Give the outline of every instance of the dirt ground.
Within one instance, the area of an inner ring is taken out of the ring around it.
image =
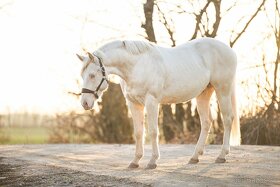
[[[127,166],[132,159],[134,154],[134,145],[77,145],[61,144],[59,145],[26,145],[0,146],[0,186],[280,186],[280,147],[258,146],[248,146],[232,147],[230,155],[227,156],[227,162],[223,164],[219,164],[213,163],[220,150],[220,146],[214,145],[207,146],[204,154],[200,159],[200,163],[193,165],[187,163],[194,149],[194,145],[160,145],[161,157],[156,170],[144,170],[145,166],[148,162],[151,151],[150,145],[146,145],[145,152],[145,156],[141,161],[139,169],[128,169]]]

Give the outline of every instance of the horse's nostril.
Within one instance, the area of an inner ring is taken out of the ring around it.
[[[83,106],[86,108],[88,108],[88,104],[85,100],[83,103]]]

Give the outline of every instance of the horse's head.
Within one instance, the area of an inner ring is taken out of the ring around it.
[[[107,89],[109,84],[108,85],[107,75],[104,67],[101,58],[97,56],[90,53],[86,54],[89,55],[84,57],[77,54],[78,58],[83,62],[83,67],[81,73],[81,74],[83,81],[83,87],[81,97],[81,103],[85,110],[93,109],[94,103],[99,97],[101,97],[103,92]]]

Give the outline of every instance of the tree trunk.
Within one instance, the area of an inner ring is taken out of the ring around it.
[[[183,133],[184,129],[184,124],[183,124],[185,120],[185,111],[183,107],[183,105],[181,102],[180,104],[176,104],[175,116],[178,127],[180,131],[179,133]]]
[[[168,142],[172,140],[175,136],[175,126],[176,124],[174,118],[173,120],[172,110],[170,105],[162,105],[163,117],[163,125],[162,123],[164,138],[166,142]]]
[[[154,4],[154,0],[146,0],[148,1],[144,4],[143,8],[144,8],[145,22],[146,23],[143,23],[141,27],[145,29],[147,35],[147,39],[152,42],[156,43],[156,39],[153,26],[153,16]]]
[[[147,39],[152,42],[156,43],[156,39],[153,26],[153,16],[154,4],[154,0],[147,0],[143,7],[144,9],[145,19],[146,17],[145,23],[142,24],[142,28],[144,28],[147,35]],[[172,113],[171,106],[169,105],[164,105],[162,106],[163,116],[163,131],[164,137],[166,141],[170,141],[174,136],[175,134],[171,127],[173,125],[175,125],[175,122],[173,118]]]
[[[192,114],[192,113],[191,109],[192,105],[190,100],[187,104],[186,113],[186,126],[188,131],[194,131],[195,129],[195,125],[194,120]]]

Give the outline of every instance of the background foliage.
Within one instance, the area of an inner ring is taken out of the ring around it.
[[[263,0],[255,1],[250,10],[243,15],[237,17],[236,7],[242,7],[242,1],[234,0],[226,5],[225,0],[206,0],[194,1],[190,0],[180,1],[147,0],[141,8],[143,11],[143,22],[139,24],[139,29],[143,31],[143,38],[155,43],[162,43],[163,41],[171,47],[176,46],[178,42],[178,34],[180,27],[176,21],[179,17],[183,19],[187,18],[193,22],[188,29],[192,31],[191,36],[185,36],[186,41],[202,37],[210,37],[214,38],[218,36],[220,31],[227,36],[228,41],[228,45],[234,48],[240,40],[245,40],[251,35],[256,34],[248,31],[254,25],[257,18],[262,15],[261,25],[268,28],[268,32],[263,34],[263,41],[260,45],[263,49],[261,62],[256,63],[253,67],[249,67],[248,71],[255,72],[255,76],[248,79],[239,80],[238,84],[240,88],[245,90],[249,88],[253,91],[247,93],[248,100],[256,96],[255,103],[251,106],[246,106],[246,110],[241,111],[241,121],[242,143],[247,144],[253,144],[280,145],[280,124],[279,120],[280,114],[280,88],[279,75],[280,49],[280,17],[279,2],[276,0]],[[125,101],[121,92],[119,85],[114,84],[110,84],[108,91],[104,94],[102,101],[98,104],[100,108],[100,112],[78,112],[74,111],[67,113],[58,114],[51,119],[44,119],[44,123],[35,122],[48,125],[49,138],[45,142],[58,143],[133,143],[133,136],[132,121],[127,110]],[[200,129],[200,123],[194,100],[183,104],[161,105],[159,122],[160,134],[160,141],[163,143],[195,143],[199,135]],[[223,131],[222,118],[215,96],[212,96],[212,107],[215,118],[209,136],[208,143],[221,143]],[[3,115],[0,119],[0,141],[6,143],[11,137],[6,132],[6,126],[13,126],[16,122],[12,123],[9,115]],[[88,13],[82,21],[82,30],[86,29],[85,25],[91,24]],[[231,20],[235,20],[235,24],[225,30],[226,24],[228,24],[227,15],[231,15]],[[267,42],[273,45],[275,49],[271,50],[264,47]],[[273,53],[273,59],[268,58],[268,53]],[[70,91],[70,95],[78,96]],[[156,28],[155,25],[161,25]]]

